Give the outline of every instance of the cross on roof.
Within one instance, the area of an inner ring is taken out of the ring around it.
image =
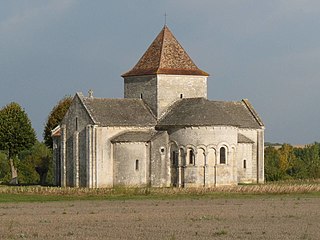
[[[164,15],[165,19],[165,24],[163,25],[166,25],[167,16],[166,11]]]

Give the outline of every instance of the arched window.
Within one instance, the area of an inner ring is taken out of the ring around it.
[[[184,151],[184,149],[180,148],[179,154],[181,159],[181,165],[184,166],[186,165],[186,157]]]
[[[247,167],[246,160],[243,160],[243,168],[246,169]]]
[[[189,152],[189,164],[193,164],[194,166],[195,162],[195,155],[193,149],[190,149]]]
[[[78,118],[76,116],[75,121],[75,128],[77,132],[78,130]]]
[[[177,153],[178,152],[174,151],[172,153],[172,164],[174,167],[177,163]]]
[[[227,160],[226,155],[226,148],[225,147],[221,147],[220,150],[220,164],[226,164],[226,158]]]

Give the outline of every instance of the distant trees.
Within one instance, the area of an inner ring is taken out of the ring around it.
[[[16,164],[15,166],[14,161],[17,157],[18,153],[24,150],[31,148],[34,144],[36,140],[36,136],[35,132],[27,115],[20,105],[14,102],[13,102],[3,107],[0,111],[0,150],[5,153],[8,159],[10,164],[11,174],[11,178],[10,182],[13,184],[18,184],[18,178]]]
[[[52,130],[60,124],[69,107],[70,106],[72,101],[72,97],[70,96],[66,96],[57,103],[51,111],[49,115],[43,132],[44,142],[49,148],[52,148],[52,144],[53,144],[51,136],[51,130]]]
[[[284,144],[278,149],[272,146],[268,146],[265,150],[265,177],[267,181],[272,181],[288,179],[299,179],[316,178],[320,178],[320,143],[316,143],[309,145],[304,148],[295,148],[288,144]]]

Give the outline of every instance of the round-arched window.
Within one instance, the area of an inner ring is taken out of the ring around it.
[[[220,150],[220,164],[226,164],[227,157],[226,154],[226,148],[225,147],[221,147]]]

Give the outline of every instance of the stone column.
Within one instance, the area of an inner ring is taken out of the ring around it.
[[[264,130],[258,130],[257,137],[258,138],[257,141],[257,182],[260,183],[264,183]]]
[[[86,157],[87,161],[86,172],[87,187],[90,188],[92,187],[92,125],[87,125],[86,128]]]
[[[237,151],[235,147],[232,147],[232,164],[233,164],[232,168],[233,174],[232,173],[233,177],[232,179],[233,183],[237,183],[238,174],[237,170],[238,168],[237,164],[236,151]]]
[[[66,129],[65,125],[62,125],[61,128],[61,163],[61,187],[65,187],[67,186],[66,175],[66,170],[67,168],[66,163],[67,165],[66,158],[66,150],[67,152],[66,145]]]
[[[93,188],[97,188],[98,186],[98,174],[97,169],[98,171],[97,151],[97,129],[95,125],[93,125],[92,134],[92,164],[92,173],[93,179],[92,186]]]
[[[73,177],[74,179],[74,187],[79,187],[79,134],[77,130],[74,134],[73,139],[73,154],[74,172],[73,171],[74,175]]]

